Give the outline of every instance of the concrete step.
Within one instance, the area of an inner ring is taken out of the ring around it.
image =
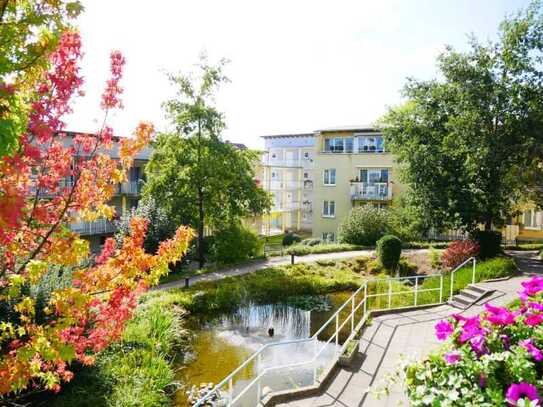
[[[474,285],[470,285],[465,288],[455,295],[449,300],[449,304],[454,307],[464,310],[470,307],[481,299],[494,290],[488,290]]]

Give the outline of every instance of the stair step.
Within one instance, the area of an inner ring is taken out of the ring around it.
[[[467,289],[469,289],[472,291],[476,291],[480,293],[480,294],[484,294],[488,292],[488,290],[484,288],[482,288],[476,285],[472,284],[471,284],[467,286]]]
[[[450,305],[456,308],[458,308],[464,310],[468,307],[467,306],[463,304],[457,302],[453,300],[454,301],[450,301],[449,304]]]
[[[454,296],[453,297],[453,301],[465,304],[466,305],[468,306],[474,301],[470,298],[466,297],[462,296],[464,295],[458,294]]]
[[[460,294],[461,294],[466,297],[468,297],[474,300],[478,299],[478,298],[483,294],[477,291],[473,291],[468,289],[463,289]]]

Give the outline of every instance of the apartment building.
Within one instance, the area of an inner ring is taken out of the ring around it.
[[[304,230],[311,231],[313,236],[332,241],[336,240],[338,227],[343,219],[353,207],[366,204],[370,204],[382,207],[390,204],[394,196],[401,192],[402,187],[397,180],[393,157],[386,150],[382,134],[370,126],[351,126],[325,129],[310,133],[264,136],[266,146],[262,161],[262,187],[274,195],[274,205],[271,213],[263,222],[263,234],[279,233],[285,230]]]
[[[84,238],[90,241],[91,252],[98,252],[106,237],[115,233],[116,229],[114,221],[120,217],[122,213],[137,206],[144,181],[144,167],[150,158],[151,152],[151,147],[144,147],[135,157],[134,162],[132,167],[127,175],[127,181],[117,186],[116,193],[112,200],[109,204],[115,207],[116,213],[114,220],[101,219],[91,222],[82,221],[70,224],[72,230],[78,233]],[[115,159],[119,159],[118,139],[115,139],[112,150],[107,150],[107,154]],[[65,146],[69,146],[72,142],[73,137],[79,133],[71,132],[67,132],[62,141]],[[69,186],[73,180],[67,178],[64,182]]]
[[[394,197],[401,193],[403,186],[399,183],[397,171],[392,154],[386,151],[386,147],[382,133],[371,126],[350,126],[324,129],[315,132],[315,169],[316,179],[314,194],[315,210],[313,214],[312,235],[330,241],[336,241],[338,229],[342,221],[349,213],[353,207],[370,204],[380,207],[390,205]]]
[[[258,180],[262,187],[273,195],[273,204],[270,213],[262,217],[260,234],[271,235],[283,232],[287,230],[311,230],[312,224],[313,202],[313,193],[315,178],[315,135],[311,133],[303,133],[301,134],[288,134],[264,136],[265,150],[262,155],[258,176]]]

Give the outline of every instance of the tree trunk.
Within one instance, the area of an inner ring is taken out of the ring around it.
[[[485,226],[484,230],[487,231],[491,231],[492,229],[492,215],[487,215],[486,218],[485,222]]]
[[[205,262],[204,253],[204,220],[203,197],[201,185],[198,190],[198,208],[199,212],[198,233],[198,257],[199,269],[203,268]]]

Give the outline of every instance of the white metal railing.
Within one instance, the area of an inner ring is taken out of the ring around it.
[[[454,278],[457,271],[462,268],[470,262],[472,262],[472,279],[471,284],[475,284],[476,264],[477,261],[475,257],[470,257],[452,270],[450,274],[450,298],[454,297],[453,296],[454,288]]]
[[[131,194],[136,195],[140,193],[141,192],[142,182],[141,180],[138,180],[134,181],[129,181],[121,183],[119,187],[119,193],[126,194]]]
[[[88,235],[114,233],[117,229],[113,222],[106,219],[99,219],[92,222],[84,222],[86,221],[79,222],[75,222],[70,225],[71,230],[80,234],[81,235]]]
[[[286,181],[281,181],[273,180],[275,181],[270,181],[269,186],[270,190],[276,190],[295,189],[299,189],[302,187],[302,183],[299,181],[294,181],[290,180]]]
[[[370,200],[392,200],[392,189],[390,183],[386,182],[367,183],[365,182],[351,182],[351,199]]]
[[[269,394],[283,389],[269,389],[270,384],[265,382],[265,377],[271,372],[280,370],[307,367],[312,370],[312,381],[306,385],[313,385],[319,382],[319,370],[324,371],[336,363],[349,341],[354,338],[369,316],[371,311],[398,309],[442,304],[444,300],[444,274],[434,274],[430,275],[367,280],[311,337],[307,338],[266,344],[251,356],[222,381],[215,386],[208,394],[196,402],[194,406],[200,406],[215,398],[219,398],[228,406],[233,406],[245,396],[254,402],[239,405],[256,405]],[[295,360],[295,352],[291,352],[293,363],[266,366],[263,362],[266,354],[273,348],[282,347],[287,348],[294,345],[308,345],[313,348],[308,357],[301,360]],[[241,381],[243,387],[237,391],[234,387],[234,380],[245,371],[252,368],[256,375],[251,381]],[[437,282],[424,289],[422,282],[433,279]],[[329,360],[321,360],[326,351],[333,353]],[[264,392],[263,388],[268,388],[268,392]],[[344,340],[340,340],[340,336],[344,336]],[[430,296],[426,293],[436,293]]]

